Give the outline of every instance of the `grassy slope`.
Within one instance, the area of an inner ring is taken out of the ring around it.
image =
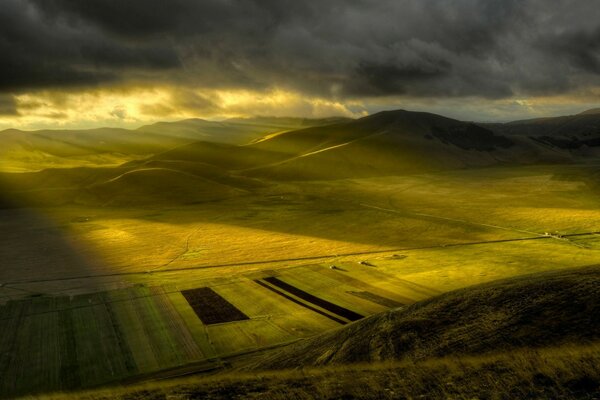
[[[358,176],[376,176],[411,173],[418,171],[493,165],[506,162],[569,161],[574,155],[593,156],[598,142],[598,115],[586,115],[482,126],[455,120],[432,114],[399,110],[378,113],[358,120],[335,119],[311,120],[283,118],[261,118],[229,120],[218,122],[195,119],[169,123],[159,123],[132,130],[105,128],[90,130],[24,132],[13,130],[0,131],[3,143],[1,170],[8,171],[34,170],[59,166],[78,166],[111,165],[164,152],[173,148],[200,141],[213,144],[201,143],[185,150],[187,154],[168,154],[169,159],[189,158],[229,169],[252,169],[254,174],[284,179],[307,179]],[[586,146],[574,148],[562,148],[562,141],[571,139],[566,136],[565,126],[575,131],[578,140],[587,142]],[[540,136],[540,129],[560,138],[559,143],[530,138],[526,135]],[[250,150],[230,145],[253,143]]]
[[[193,119],[174,122],[162,122],[132,130],[116,128],[104,128],[85,130],[47,130],[28,132],[11,129],[0,132],[3,145],[0,151],[0,170],[13,172],[32,171],[48,168],[108,165],[117,165],[121,163],[145,157],[200,140],[236,145],[248,143],[258,139],[265,135],[308,126],[318,126],[338,122],[338,119],[261,118],[251,118],[219,122]]]
[[[271,135],[249,146],[240,147],[206,142],[197,142],[157,155],[154,159],[167,160],[202,161],[243,175],[263,177],[278,180],[309,180],[401,175],[434,171],[486,166],[509,163],[517,164],[554,161],[571,161],[571,154],[567,151],[552,149],[526,138],[501,136],[475,124],[463,122],[428,113],[419,113],[400,110],[379,113],[356,120],[346,121],[325,126],[318,126]]]
[[[572,154],[589,158],[600,156],[600,115],[595,109],[585,112],[575,115],[517,121],[504,124],[489,124],[488,127],[498,133],[512,137],[522,137],[527,141],[541,145],[556,152],[568,150]]]
[[[0,173],[0,181],[7,187],[7,194],[16,198],[15,203],[46,206],[72,204],[124,206],[139,205],[158,205],[189,204],[239,196],[252,189],[263,187],[265,184],[255,179],[232,175],[222,168],[200,162],[165,159],[130,161],[118,167],[90,168],[85,167],[52,169],[48,169],[37,172],[13,173]]]
[[[570,155],[550,151],[536,144],[518,137],[512,138],[496,135],[486,129],[473,124],[459,121],[428,113],[418,113],[399,110],[379,113],[358,120],[333,125],[288,132],[253,145],[255,149],[288,154],[289,158],[284,161],[255,167],[246,173],[278,179],[321,179],[399,175],[429,171],[477,167],[509,163],[519,164],[561,159],[568,160]]]
[[[89,186],[86,194],[90,199],[91,203],[96,204],[99,200],[103,205],[118,206],[127,206],[163,203],[185,203],[189,204],[215,200],[242,195],[244,191],[217,182],[200,176],[174,169],[153,167],[138,169],[125,173],[106,181]],[[81,202],[87,201],[81,196],[77,199]]]
[[[281,161],[287,158],[287,155],[280,152],[260,149],[253,146],[235,146],[211,142],[199,141],[183,146],[155,155],[151,160],[163,160],[197,162],[201,162],[228,170],[236,170]]]
[[[159,400],[174,399],[204,399],[209,400],[237,398],[271,400],[307,399],[480,399],[596,399],[600,394],[600,350],[596,345],[585,348],[554,348],[480,357],[468,357],[432,360],[416,363],[380,363],[255,373],[251,374],[231,374],[153,382],[129,387],[117,387],[87,392],[48,395],[38,397],[45,400],[68,399],[103,400],[108,399],[136,400],[147,399]]]
[[[600,313],[600,265],[578,269],[519,277],[450,292],[399,310],[386,312],[266,355],[251,368],[262,369],[280,369],[300,366],[337,364],[398,359],[421,359],[435,357],[505,351],[521,348],[592,342],[600,339],[600,321],[597,317]]]
[[[391,111],[349,121],[326,120],[337,123],[269,135],[286,126],[302,126],[301,120],[273,119],[239,120],[220,122],[191,120],[168,124],[162,123],[126,132],[104,129],[92,131],[36,132],[24,137],[35,140],[24,154],[31,155],[41,151],[42,157],[49,154],[76,162],[72,157],[94,157],[119,154],[126,159],[151,156],[143,160],[134,160],[114,168],[64,168],[19,175],[2,174],[7,184],[27,193],[35,190],[35,204],[62,204],[69,203],[127,205],[144,203],[161,205],[188,204],[203,200],[200,192],[211,192],[210,184],[198,184],[198,178],[233,187],[227,192],[263,186],[257,178],[277,181],[308,180],[394,176],[504,164],[514,165],[543,161],[572,160],[571,152],[517,136],[503,137],[476,125],[426,113]],[[123,185],[110,185],[116,192],[113,199],[107,198],[108,189],[97,197],[98,190],[89,190],[138,169],[146,179],[137,179],[133,193],[122,193]],[[168,180],[159,169],[178,171],[178,185],[167,185],[165,191],[172,193],[178,190],[185,192],[183,196],[151,196],[159,192],[152,187]],[[230,144],[258,136],[260,131],[266,139],[247,146]],[[186,186],[198,186],[192,197]],[[5,166],[11,163],[10,155],[2,160]],[[18,134],[4,131],[5,139]],[[185,182],[180,178],[193,175],[193,179]],[[308,121],[312,124],[324,124],[324,121]],[[37,161],[31,160],[32,169]],[[149,187],[144,189],[145,181]]]
[[[372,317],[331,333],[259,355],[262,361],[252,367],[274,369],[270,373],[261,371],[225,373],[212,376],[152,382],[132,387],[119,387],[81,393],[49,395],[42,398],[95,399],[168,399],[200,399],[256,398],[265,399],[313,398],[332,399],[452,398],[459,399],[484,398],[589,398],[600,395],[600,354],[598,346],[599,322],[595,320],[599,304],[600,266],[586,268],[520,277],[456,291],[416,304],[403,311],[395,311]],[[304,370],[289,370],[300,365],[306,365]]]

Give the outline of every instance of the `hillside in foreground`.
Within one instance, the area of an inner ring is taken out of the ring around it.
[[[325,334],[255,356],[253,361],[241,360],[244,369],[253,373],[228,372],[212,376],[152,382],[128,388],[117,388],[45,398],[102,399],[112,398],[129,399],[201,399],[251,398],[270,399],[297,398],[351,399],[408,398],[591,398],[600,393],[600,376],[598,343],[600,323],[595,317],[600,310],[600,266],[591,266],[577,269],[519,277],[447,293],[402,309],[385,312]],[[275,372],[255,372],[266,368]]]
[[[430,358],[463,355],[477,355],[486,353],[549,346],[592,343],[600,339],[600,270],[600,265],[578,269],[518,277],[454,291],[412,305],[404,309],[398,309],[379,314],[345,327],[293,345],[265,357],[252,368],[267,369],[281,369],[297,367],[406,359],[419,360]]]
[[[474,358],[470,357],[439,359],[416,363],[408,362],[363,364],[293,370],[185,378],[173,381],[158,381],[130,387],[117,387],[89,392],[47,395],[39,398],[46,400],[56,400],[60,399],[105,400],[111,399],[130,400],[204,399],[208,400],[245,399],[279,400],[296,399],[343,399],[347,400],[362,399],[553,399],[596,399],[600,394],[599,384],[600,380],[600,348],[595,346],[584,348],[554,348]]]

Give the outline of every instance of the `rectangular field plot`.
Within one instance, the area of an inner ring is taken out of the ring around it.
[[[388,298],[380,296],[371,292],[367,291],[347,291],[347,293],[360,298],[368,300],[377,304],[379,304],[385,307],[394,308],[400,307],[405,304],[400,303]]]
[[[305,304],[300,304],[290,301],[282,300],[281,296],[273,292],[273,288],[266,284],[267,288],[252,280],[246,280],[212,287],[215,291],[230,302],[236,307],[241,310],[253,320],[268,321],[278,326],[290,336],[286,340],[311,336],[325,330],[338,327],[339,323],[306,308]],[[248,324],[248,321],[244,321],[239,324]]]
[[[107,295],[117,323],[124,335],[133,355],[139,370],[145,373],[165,368],[177,366],[206,358],[206,356],[200,349],[180,314],[176,309],[163,289],[159,287],[138,287],[121,291],[111,292]]]
[[[250,318],[210,288],[204,288],[192,289],[181,292],[200,320],[207,325],[246,320]]]
[[[69,297],[39,297],[9,302],[0,306],[0,398],[14,398],[21,394],[78,389],[120,381],[143,374],[152,374],[164,369],[183,366],[205,360],[212,355],[208,339],[191,331],[179,309],[182,305],[172,303],[170,294],[159,287],[135,287],[113,291]],[[186,311],[194,314],[185,301],[181,298]]]
[[[276,277],[268,277],[263,279],[264,281],[274,286],[307,302],[329,311],[329,312],[352,321],[355,321],[364,318],[364,316],[353,311],[328,301],[313,295],[307,292],[281,280]]]
[[[405,304],[410,304],[440,294],[438,290],[411,282],[397,277],[389,273],[383,272],[381,267],[366,267],[358,263],[348,262],[341,264],[341,270],[334,270],[320,266],[312,266],[310,269],[322,276],[326,276],[339,282],[389,298]],[[377,264],[381,263],[378,259]]]
[[[0,307],[0,397],[14,397],[25,393],[72,390],[153,375],[163,370],[182,367],[203,362],[218,362],[221,357],[233,356],[311,336],[386,309],[412,303],[415,298],[426,295],[422,287],[408,283],[370,267],[355,264],[333,269],[320,265],[304,266],[276,272],[263,272],[249,276],[200,283],[186,282],[183,287],[149,286],[140,285],[124,289],[73,296],[38,297],[8,302]]]
[[[289,294],[284,291],[270,285],[260,280],[254,281],[261,286],[286,299],[296,304],[325,317],[335,322],[342,324],[346,324],[346,321],[328,313],[320,309],[300,300]]]
[[[235,323],[213,325],[206,327],[214,347],[219,355],[225,357],[278,344],[290,341],[295,339],[276,325],[267,320],[248,320]]]
[[[404,303],[401,299],[391,293],[384,291],[360,281],[344,282],[335,278],[335,276],[322,275],[311,267],[302,267],[297,269],[286,271],[278,275],[278,279],[285,282],[290,285],[309,293],[321,299],[353,311],[358,314],[365,316],[381,312],[391,308],[368,299],[355,296],[347,293],[351,291],[357,292],[367,291],[389,299]],[[345,276],[346,272],[320,267],[322,270],[326,269],[338,275]]]

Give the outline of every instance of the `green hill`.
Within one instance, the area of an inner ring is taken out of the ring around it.
[[[381,113],[355,120],[285,132],[268,136],[248,146],[237,146],[205,142],[196,142],[156,155],[153,159],[199,161],[230,170],[235,170],[237,174],[261,177],[277,180],[305,180],[396,175],[479,166],[492,165],[518,159],[522,150],[509,139],[472,123],[467,123],[432,114],[411,112],[401,110]]]
[[[530,143],[538,145],[557,153],[570,154],[581,157],[596,157],[600,155],[600,114],[597,109],[591,109],[575,115],[517,121],[504,124],[493,124],[488,127],[499,134],[511,137],[526,138]]]
[[[48,169],[36,172],[14,174],[10,173],[0,173],[0,181],[4,184],[7,197],[12,199],[14,204],[44,206],[71,204],[105,206],[167,205],[190,204],[239,196],[251,190],[263,187],[264,183],[258,180],[241,176],[235,176],[220,168],[202,163],[179,161],[150,160],[130,163],[114,168],[74,168]]]
[[[269,118],[237,119],[220,122],[189,120],[172,123],[159,123],[132,131],[104,129],[89,131],[53,131],[29,133],[10,131],[0,132],[11,143],[15,139],[18,146],[5,150],[2,164],[9,170],[25,163],[30,170],[43,164],[62,168],[15,176],[3,175],[5,181],[22,192],[34,191],[40,194],[35,202],[57,204],[75,201],[82,190],[138,169],[159,168],[178,171],[180,183],[182,176],[201,178],[243,190],[261,187],[270,182],[320,180],[395,176],[501,165],[516,166],[526,164],[587,162],[597,151],[600,138],[596,125],[599,120],[596,114],[495,125],[464,122],[429,113],[398,110],[379,113],[355,120],[340,119],[308,120],[289,118]],[[140,189],[145,184],[153,186],[165,179],[159,178],[152,182],[136,179],[137,194],[144,192],[149,196],[145,201],[149,204],[158,192],[156,188]],[[158,195],[156,204],[179,204],[178,197]],[[536,126],[556,126],[556,132],[548,128],[548,136],[537,136]],[[564,120],[568,127],[578,127],[571,138],[564,130]],[[189,189],[181,188],[186,194],[180,199],[188,199]],[[314,125],[300,130],[292,128],[307,125]],[[164,187],[167,192],[178,187]],[[93,197],[85,196],[86,204]],[[111,162],[119,165],[104,165]]]
[[[173,169],[161,168],[152,168],[136,169],[124,173],[107,181],[88,186],[84,194],[78,196],[77,202],[99,204],[109,206],[136,206],[152,204],[191,204],[219,200],[230,197],[239,196],[244,191],[199,176]]]
[[[542,140],[524,135],[511,135],[500,132],[496,126],[464,122],[428,113],[399,110],[378,113],[356,120],[351,120],[324,126],[317,126],[270,135],[248,146],[241,147],[203,142],[198,142],[158,155],[159,159],[195,160],[232,170],[239,174],[277,180],[316,180],[399,175],[498,165],[516,165],[555,162],[567,163],[586,155],[579,151],[552,147]]]
[[[600,321],[597,317],[600,313],[600,265],[585,268],[524,276],[490,283],[447,293],[402,309],[394,310],[365,319],[263,356],[251,369],[282,369],[311,366],[410,359],[415,360],[453,356],[476,355],[550,346],[590,344],[600,340]]]
[[[23,131],[12,129],[1,131],[0,135],[3,145],[0,151],[0,171],[32,171],[45,168],[82,166],[115,165],[131,160],[147,157],[180,146],[198,141],[206,141],[238,145],[249,143],[270,134],[310,126],[318,126],[338,122],[343,119],[268,118],[264,117],[217,121],[210,121],[199,119],[191,119],[173,122],[161,122],[131,130],[116,128],[105,128],[82,130],[57,130]]]
[[[199,141],[169,150],[151,157],[151,160],[172,161],[200,162],[227,170],[238,170],[280,161],[285,160],[287,155],[276,151],[266,150],[252,146],[236,146],[227,144]]]
[[[522,138],[497,134],[478,124],[459,121],[433,114],[400,110],[383,112],[345,123],[288,132],[256,144],[254,148],[288,154],[289,158],[284,161],[255,167],[248,174],[279,179],[325,179],[398,175],[504,164],[521,164],[552,161],[569,161],[569,156],[565,154],[557,155],[538,144]]]

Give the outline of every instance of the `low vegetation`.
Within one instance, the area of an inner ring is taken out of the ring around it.
[[[273,399],[294,398],[352,399],[401,398],[565,398],[591,398],[600,392],[600,327],[597,319],[600,291],[600,266],[584,268],[520,277],[451,292],[417,303],[405,309],[386,312],[284,347],[230,358],[235,372],[223,372],[213,376],[159,381],[137,387],[108,389],[91,392],[38,396],[42,398],[103,399],[107,398],[140,399],[254,398]],[[179,373],[192,373],[194,369],[184,370]]]
[[[153,382],[127,387],[117,387],[87,392],[64,393],[32,397],[41,400],[106,400],[110,399],[133,400],[151,399],[158,400],[180,399],[184,400],[201,399],[212,400],[237,398],[271,400],[304,399],[465,399],[594,399],[600,396],[600,348],[598,344],[585,347],[567,347],[532,349],[474,357],[441,358],[418,362],[397,362],[358,364],[266,372],[223,374],[212,376]]]
[[[600,297],[600,265],[584,268],[518,277],[454,291],[414,304],[406,308],[381,313],[342,328],[288,346],[280,350],[262,355],[257,363],[245,368],[258,369],[282,369],[298,367],[405,359],[418,360],[437,357],[472,355],[560,345],[594,343],[600,340]]]

